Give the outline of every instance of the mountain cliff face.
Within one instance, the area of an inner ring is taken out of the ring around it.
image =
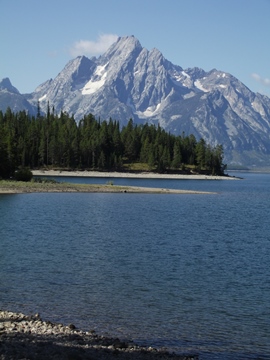
[[[58,113],[62,110],[74,115],[75,119],[79,121],[86,113],[91,113],[105,120],[112,118],[120,121],[121,125],[125,125],[131,117],[135,123],[143,123],[147,122],[161,125],[165,130],[175,134],[194,134],[198,140],[201,136],[212,145],[223,144],[226,161],[231,164],[270,166],[270,99],[260,94],[256,94],[251,91],[242,83],[230,74],[214,69],[208,72],[198,68],[183,69],[165,59],[161,52],[156,49],[148,50],[142,47],[139,41],[134,36],[120,38],[109,48],[107,52],[98,58],[87,59],[84,55],[70,61],[55,79],[48,80],[37,88],[32,94],[22,96],[11,84],[5,87],[6,94],[12,97],[18,96],[26,102],[23,106],[30,106],[32,112],[36,107],[39,100],[41,110],[46,112],[48,100]],[[4,108],[2,98],[2,89],[0,85],[0,108]],[[14,110],[14,106],[8,105]]]

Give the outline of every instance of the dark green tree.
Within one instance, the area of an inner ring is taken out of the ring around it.
[[[177,137],[174,143],[173,152],[172,168],[179,169],[181,165],[182,159],[181,148],[180,139],[178,138]]]

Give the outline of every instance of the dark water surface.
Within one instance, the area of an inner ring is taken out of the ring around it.
[[[270,174],[252,174],[244,173],[244,180],[238,181],[113,179],[115,184],[217,191],[217,195],[125,194],[77,194],[69,193],[0,195],[0,308],[28,313],[39,312],[44,319],[66,323],[71,322],[85,330],[95,329],[100,333],[132,339],[140,343],[156,346],[164,346],[173,351],[198,353],[201,359],[270,359]],[[106,183],[109,179],[76,179],[71,181],[82,182]]]

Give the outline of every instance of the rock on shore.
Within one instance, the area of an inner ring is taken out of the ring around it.
[[[168,353],[167,351],[159,350],[149,347],[141,347],[131,342],[127,343],[115,338],[110,338],[102,336],[98,336],[94,331],[86,332],[79,330],[72,324],[67,326],[62,324],[53,323],[49,321],[42,321],[39,315],[29,316],[19,313],[15,313],[7,311],[0,311],[0,360],[26,359],[37,360],[53,359],[62,360],[77,360],[81,359],[96,360],[108,360],[117,359],[121,360],[125,359],[130,360],[163,360],[167,359],[180,360],[198,360],[198,355],[179,355]]]

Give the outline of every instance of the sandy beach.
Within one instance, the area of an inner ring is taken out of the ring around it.
[[[87,171],[70,171],[40,170],[33,170],[32,172],[34,176],[57,176],[70,177],[91,177],[96,178],[94,177],[115,178],[129,178],[162,179],[167,179],[190,180],[235,180],[240,178],[226,176],[199,175],[171,174],[163,174],[143,172],[141,173],[131,173],[127,172],[123,173],[119,172],[109,172]]]

